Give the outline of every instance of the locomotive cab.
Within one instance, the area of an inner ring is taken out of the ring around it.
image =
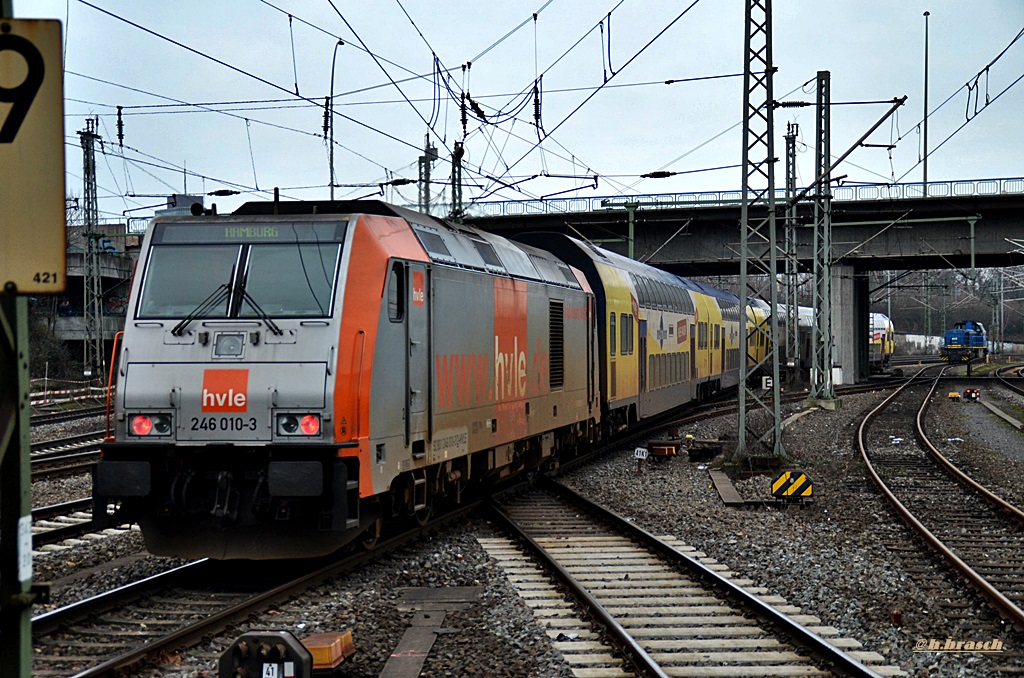
[[[358,460],[341,458],[331,437],[333,413],[330,391],[338,330],[335,318],[349,219],[336,216],[312,221],[187,217],[154,220],[145,238],[118,367],[114,440],[107,443],[95,477],[95,492],[100,502],[119,501],[125,518],[139,521],[150,550],[157,554],[255,557],[293,551],[296,522],[322,535],[324,544],[336,546],[348,532],[359,526]]]

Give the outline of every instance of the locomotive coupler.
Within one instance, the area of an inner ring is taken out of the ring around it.
[[[228,471],[220,471],[217,477],[217,488],[212,515],[221,519],[234,520],[237,516],[237,492],[234,487],[234,478],[232,473]]]

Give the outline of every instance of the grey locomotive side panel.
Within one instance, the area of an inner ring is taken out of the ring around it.
[[[432,431],[431,456],[436,462],[492,446],[496,420],[493,369],[495,339],[494,326],[494,277],[484,273],[436,266],[433,270],[430,300],[432,323],[430,334],[432,353],[430,357]]]

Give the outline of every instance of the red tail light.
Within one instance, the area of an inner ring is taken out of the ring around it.
[[[300,428],[305,435],[317,435],[320,431],[320,420],[318,416],[314,415],[306,415],[301,418]]]
[[[137,415],[132,418],[131,425],[133,433],[136,435],[142,436],[149,435],[153,428],[153,423],[151,417],[144,415]]]

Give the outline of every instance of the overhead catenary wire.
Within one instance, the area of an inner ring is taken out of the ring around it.
[[[329,4],[348,29],[354,35],[356,39],[364,48],[392,84],[427,127],[450,153],[451,149],[444,143],[442,135],[438,135],[420,112],[418,108],[410,101],[400,86],[394,80],[388,71],[381,63],[377,56],[369,50],[365,43],[334,3],[334,0],[327,0]],[[419,151],[419,147],[407,142],[403,142]]]
[[[955,129],[941,142],[936,146],[928,150],[928,158],[940,149],[965,127],[976,119],[977,115],[968,118]],[[1011,89],[1024,79],[1024,73],[1022,73],[998,94],[987,103],[978,113],[979,114],[986,109],[992,103],[994,103]],[[923,158],[897,179],[895,183],[897,183],[903,179],[915,169],[919,165],[923,162]]]
[[[136,23],[118,16],[83,0],[78,1],[114,18],[185,49],[217,63],[285,92],[292,94],[285,88],[225,62],[160,34]],[[354,122],[414,148],[419,148],[403,141],[352,118],[342,115],[342,117]],[[318,107],[323,107],[320,103],[301,96],[300,98]],[[237,116],[244,120],[248,118]]]
[[[611,76],[609,80],[630,65],[694,7],[699,4],[700,0],[694,0],[625,62],[620,69]],[[551,136],[567,122],[603,89],[603,83],[565,116],[548,132],[547,136]],[[508,167],[510,171],[530,155],[540,142],[536,143],[522,156]]]
[[[926,157],[930,157],[977,116],[982,111],[1008,91],[1024,78],[1024,73],[1015,79],[994,98],[986,97],[985,105],[980,109],[976,108],[974,115],[970,115],[970,104],[972,91],[974,93],[976,106],[979,83],[982,76],[986,77],[986,84],[991,69],[1024,35],[1024,27],[1018,32],[1000,52],[962,86],[958,88],[952,93],[938,106],[928,111],[926,117],[930,119],[963,91],[967,90],[967,109],[964,122],[960,125],[935,148],[929,149]],[[893,183],[899,182],[918,167],[924,160],[923,156],[897,179],[895,177]],[[909,129],[908,132],[898,137],[895,142],[897,144],[909,134]],[[910,129],[917,130],[924,121],[923,119]]]
[[[91,3],[86,0],[77,0],[81,3],[109,16],[183,49],[238,73],[255,80],[272,88],[292,94],[287,88],[241,68],[171,38]],[[335,112],[333,113],[351,122],[408,147],[418,150],[418,146],[354,118]],[[297,97],[318,108],[325,108],[324,104],[313,99],[299,95]],[[376,59],[376,55],[372,55]]]
[[[297,67],[297,63],[295,51],[295,43],[292,22],[293,24],[293,17],[289,13],[288,18],[289,33],[291,44],[291,50],[293,65],[293,69],[295,96],[300,96],[298,82]]]
[[[152,92],[72,71],[66,71],[66,74],[82,78],[145,95],[174,102],[170,105],[199,108],[203,112],[214,113],[229,116],[243,121],[247,119],[254,123],[277,129],[320,139],[322,135],[305,130],[244,116],[236,115],[237,111],[215,109],[204,103],[190,103]],[[335,145],[372,164],[385,169],[381,164],[347,146],[335,141]],[[125,110],[135,107],[123,106]],[[102,104],[94,104],[108,106],[113,107],[112,105]]]

